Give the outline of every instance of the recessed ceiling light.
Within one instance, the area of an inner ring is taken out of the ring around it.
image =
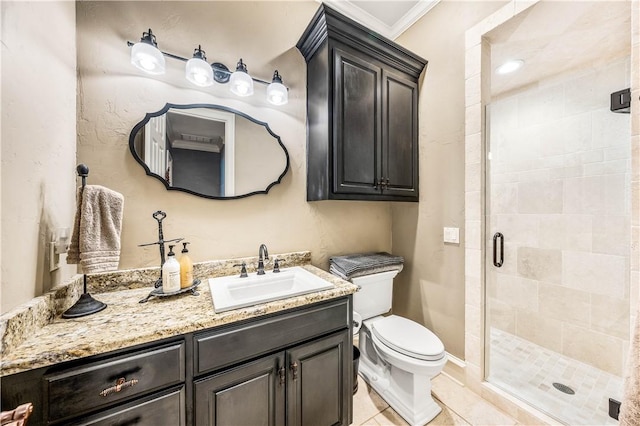
[[[499,74],[507,74],[515,71],[519,69],[523,66],[524,62],[524,61],[519,59],[517,60],[512,60],[505,63],[500,66],[496,69],[496,73]]]

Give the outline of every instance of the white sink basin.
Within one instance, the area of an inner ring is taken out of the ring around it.
[[[208,279],[213,301],[214,311],[217,313],[267,302],[334,288],[333,284],[300,267],[283,268],[279,274],[267,270],[264,275],[251,274],[249,277],[241,278],[237,275]]]

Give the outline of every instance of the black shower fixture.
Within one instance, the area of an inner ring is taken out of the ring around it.
[[[630,113],[631,95],[630,87],[623,90],[615,92],[611,94],[611,104],[610,109],[612,112],[623,113]]]

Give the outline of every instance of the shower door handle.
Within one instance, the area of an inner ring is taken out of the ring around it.
[[[496,232],[493,237],[493,262],[494,266],[499,267],[503,266],[504,260],[504,236],[500,232]],[[500,256],[498,261],[497,250],[498,240],[500,240]]]

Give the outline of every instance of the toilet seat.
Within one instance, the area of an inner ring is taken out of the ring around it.
[[[444,346],[438,337],[428,329],[413,321],[396,315],[392,315],[380,319],[372,324],[372,332],[379,341],[391,349],[409,357],[426,361],[434,361],[442,359],[445,353]]]

